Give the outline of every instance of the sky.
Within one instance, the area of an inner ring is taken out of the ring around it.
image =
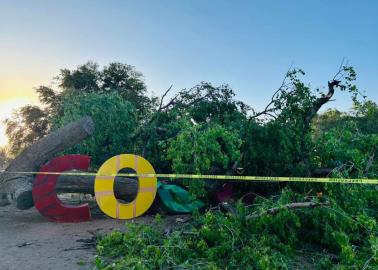
[[[150,93],[161,94],[172,84],[174,92],[191,87],[204,80],[217,85],[227,83],[235,90],[236,98],[245,102],[257,110],[262,109],[266,105],[274,91],[279,87],[284,75],[291,65],[304,69],[306,73],[304,80],[314,87],[324,87],[336,72],[344,57],[356,69],[358,76],[357,85],[371,100],[378,101],[378,1],[292,1],[224,1],[196,0],[156,1],[99,1],[95,0],[39,1],[10,1],[0,0],[0,120],[8,117],[13,109],[26,104],[39,104],[34,88],[40,85],[54,86],[51,79],[63,68],[72,69],[90,60],[106,66],[109,62],[120,62],[130,64],[143,73]],[[352,106],[348,96],[337,93],[334,101],[327,107],[335,107],[341,110],[347,110]],[[0,123],[0,145],[5,144],[4,127]]]

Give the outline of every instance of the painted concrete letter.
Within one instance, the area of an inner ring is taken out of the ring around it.
[[[55,189],[59,175],[43,174],[38,174],[35,180],[34,180],[32,193],[35,206],[40,213],[51,221],[60,222],[76,222],[89,221],[91,217],[89,206],[85,204],[78,206],[67,205],[61,202],[56,193]],[[66,171],[75,169],[85,171],[88,169],[90,162],[90,157],[83,155],[65,155],[67,156],[57,157],[41,167],[40,172],[55,172],[60,173]]]
[[[139,177],[139,185],[137,197],[132,202],[124,204],[120,202],[115,198],[113,189],[115,176],[122,168],[131,168],[138,174],[155,174],[154,168],[152,166],[147,160],[139,156],[130,154],[123,154],[121,155],[115,156],[109,159],[102,165],[97,174],[95,181],[95,193],[97,204],[104,213],[113,218],[122,219],[130,219],[141,215],[147,211],[154,201],[157,189],[157,177]]]

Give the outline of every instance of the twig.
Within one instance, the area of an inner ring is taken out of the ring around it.
[[[372,259],[374,259],[376,257],[376,253],[374,252],[373,256],[370,257],[365,263],[362,269],[363,270],[367,269]]]
[[[271,208],[259,213],[254,213],[250,215],[246,216],[246,220],[254,219],[265,215],[274,215],[283,210],[297,209],[302,208],[312,208],[329,205],[329,203],[325,203],[307,202],[296,202],[298,203],[294,203],[288,204],[278,207]]]
[[[20,248],[23,247],[31,245],[35,242],[34,241],[30,242],[24,242],[16,246]]]
[[[344,56],[339,67],[338,71],[335,75],[333,79],[334,80],[336,80],[337,76],[341,74],[342,73],[345,60],[345,58]]]
[[[223,209],[227,212],[230,213],[231,216],[236,216],[237,214],[237,213],[236,209],[227,202],[222,202],[220,205],[222,209]]]
[[[364,173],[366,175],[367,175],[370,169],[373,164],[375,157],[375,146],[372,151],[371,155],[369,155],[369,159],[365,168]]]
[[[262,115],[266,115],[273,116],[269,113],[275,112],[276,108],[268,108],[276,101],[275,96],[286,86],[286,80],[291,69],[293,64],[291,64],[291,65],[286,73],[282,82],[280,86],[273,94],[271,98],[271,100],[266,106],[263,111],[260,112],[255,114],[248,119],[250,121]],[[276,120],[276,117],[272,117],[275,118]]]

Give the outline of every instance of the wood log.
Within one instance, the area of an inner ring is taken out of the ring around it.
[[[56,187],[56,191],[60,193],[82,193],[94,195],[94,184],[95,176],[80,176],[66,175],[62,175],[58,177],[58,182]],[[138,191],[138,180],[134,178],[122,177],[116,177],[114,184],[114,193],[116,198],[127,202],[131,201],[135,198]]]
[[[31,194],[32,187],[33,175],[17,174],[11,172],[23,172],[38,171],[42,165],[56,156],[56,154],[82,141],[89,136],[93,134],[94,130],[94,125],[93,120],[87,116],[79,120],[71,123],[49,134],[27,148],[9,164],[4,173],[0,174],[0,205],[4,205],[10,202],[15,203],[16,207],[20,209],[28,209],[33,206],[32,193]]]

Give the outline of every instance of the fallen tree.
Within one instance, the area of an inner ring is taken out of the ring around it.
[[[41,165],[42,165],[52,158],[58,153],[80,142],[89,136],[94,132],[94,123],[90,117],[85,117],[77,121],[69,124],[49,134],[27,148],[13,160],[12,160],[3,173],[0,174],[0,182],[1,200],[0,205],[7,205],[13,201],[18,209],[27,209],[33,207],[32,191],[32,184],[34,177],[32,174],[17,174],[17,172],[33,172],[38,171]]]
[[[37,172],[41,166],[54,157],[60,152],[82,141],[93,134],[94,130],[94,123],[90,117],[85,117],[77,121],[69,124],[49,134],[27,148],[10,163],[3,173],[0,174],[0,206],[8,205],[13,202],[18,209],[28,209],[33,207],[32,190],[32,186],[34,174],[20,174],[20,172]],[[59,193],[79,193],[94,194],[94,182],[95,176],[80,176],[60,175],[56,189]],[[121,177],[117,177],[114,190],[116,198],[133,198],[137,192],[138,187],[138,183],[136,179]]]
[[[56,156],[59,152],[79,143],[90,135],[99,139],[89,147],[93,157],[92,164],[97,163],[107,154],[110,145],[111,154],[115,155],[119,150],[115,142],[127,142],[123,149],[134,149],[157,166],[157,171],[168,171],[209,174],[244,175],[289,175],[293,173],[308,176],[322,177],[331,175],[333,168],[313,168],[309,158],[311,143],[310,128],[313,119],[322,106],[331,101],[336,89],[350,92],[354,98],[359,92],[351,83],[355,76],[353,69],[341,65],[339,71],[328,84],[328,92],[318,95],[299,80],[297,76],[301,71],[289,70],[281,86],[274,94],[265,109],[259,113],[247,114],[252,109],[245,104],[233,99],[233,91],[226,86],[214,87],[208,83],[203,83],[188,90],[182,90],[166,103],[164,99],[172,88],[168,89],[161,98],[157,108],[142,116],[138,116],[128,100],[124,100],[119,97],[93,93],[88,96],[76,96],[63,102],[52,89],[39,89],[42,101],[52,109],[59,105],[66,115],[55,115],[62,125],[81,115],[91,114],[96,123],[102,123],[106,133],[99,127],[99,132],[93,134],[94,125],[91,118],[87,117],[67,125],[44,137],[25,150],[6,168],[6,172],[0,175],[0,205],[15,202],[18,208],[27,209],[33,206],[31,191],[34,175],[20,174],[14,173],[21,171],[38,171],[41,165]],[[93,193],[94,176],[60,176],[56,191],[64,193]],[[121,198],[132,196],[137,192],[137,179],[126,178],[117,180],[114,189],[116,197]],[[198,191],[203,188],[211,192],[221,188],[212,180],[202,187],[192,189]],[[108,102],[114,110],[92,113],[102,102]],[[371,160],[366,167],[368,172],[375,157],[372,153]],[[110,115],[118,121],[108,122],[106,118]],[[261,134],[266,134],[276,139],[268,140]],[[75,110],[81,104],[88,104],[92,105]],[[191,181],[187,186],[195,185],[199,182]],[[294,165],[287,167],[281,160]],[[194,139],[205,142],[199,145]],[[161,155],[161,150],[167,151],[165,155]],[[33,121],[37,122],[41,119],[36,117]],[[275,153],[271,154],[269,149],[274,149]],[[129,123],[123,126],[118,123]],[[21,128],[20,134],[26,130]],[[85,103],[82,98],[88,98]],[[177,115],[187,115],[181,118]],[[134,122],[135,118],[141,121]]]

